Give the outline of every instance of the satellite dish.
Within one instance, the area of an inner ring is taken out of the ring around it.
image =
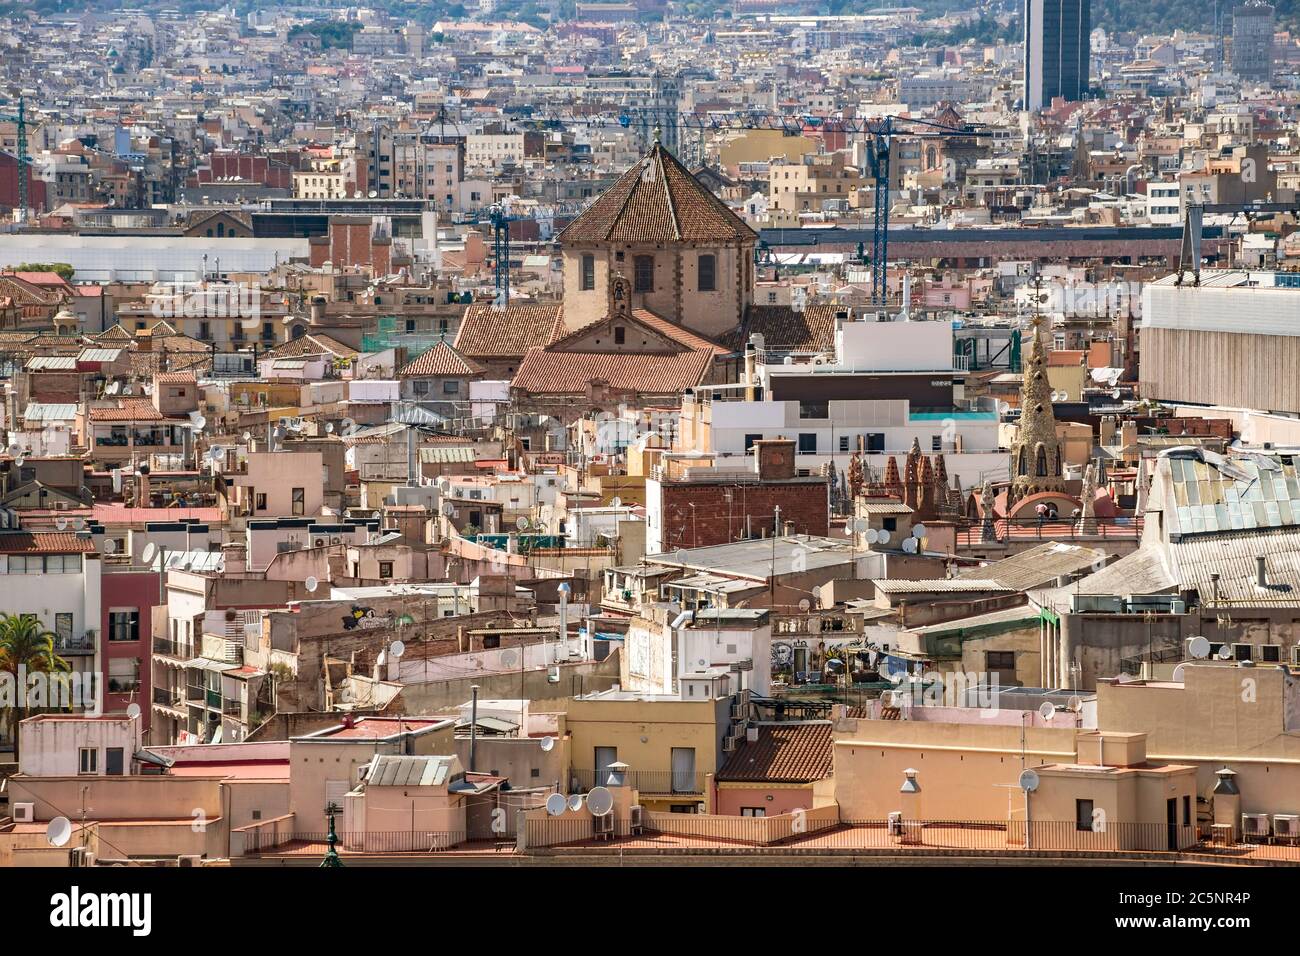
[[[526,530],[529,526],[529,522],[528,518],[521,516],[516,520],[516,526],[518,530]]]
[[[445,502],[442,506],[442,512],[445,516],[452,517],[455,513],[455,506],[449,502]]]
[[[1193,659],[1202,660],[1208,657],[1210,652],[1210,643],[1204,636],[1194,636],[1188,640],[1187,645],[1188,652]]]
[[[85,518],[78,517],[74,520],[73,525],[76,530],[83,530],[85,526]]]
[[[798,605],[800,610],[805,612],[809,610],[811,606],[809,599],[805,598],[800,600]]]
[[[852,522],[848,522],[850,523],[846,523],[844,530],[845,535],[852,537],[855,532]]]
[[[1220,660],[1227,660],[1231,659],[1233,654],[1231,646],[1225,643],[1220,649],[1217,655]]]
[[[1005,414],[1009,412],[1011,407],[1008,402],[1003,401],[998,403],[998,410],[1000,414]]]
[[[1175,683],[1184,683],[1186,668],[1186,663],[1184,662],[1176,665],[1173,670],[1172,675],[1172,681]]]
[[[926,536],[926,530],[927,530],[923,524],[918,524],[913,526],[912,531],[912,535],[914,538],[921,539]]]
[[[128,718],[133,720],[139,718],[141,713],[141,709],[138,703],[131,702],[127,707],[126,712]]]
[[[687,556],[685,550],[679,548],[674,554],[674,560],[680,563],[684,563]]]
[[[192,420],[191,427],[196,431],[202,431],[208,422],[204,416],[200,415]]]
[[[1026,769],[1019,774],[1018,784],[1021,789],[1027,793],[1032,793],[1039,787],[1039,776],[1033,769]]]
[[[868,544],[874,544],[879,542],[880,534],[876,529],[868,529],[865,533],[865,539]]]
[[[595,787],[588,793],[586,802],[589,811],[595,816],[604,816],[612,811],[614,804],[614,800],[612,792],[604,787]]]
[[[583,802],[582,794],[573,794],[569,796],[567,804],[568,809],[575,812],[581,810]]]
[[[1051,701],[1042,703],[1038,711],[1040,717],[1045,721],[1051,721],[1054,717],[1056,713],[1056,707]]]
[[[1081,711],[1083,703],[1082,698],[1078,696],[1071,696],[1067,702],[1067,710],[1073,713],[1077,713]]]
[[[389,645],[389,652],[392,658],[399,658],[404,654],[405,648],[404,641],[396,640]]]
[[[502,652],[500,659],[503,666],[508,667],[512,667],[518,660],[516,652],[513,650],[506,650]]]
[[[9,455],[16,458],[21,454],[22,448],[18,443],[14,443],[9,445],[7,450]]]
[[[1112,399],[1116,400],[1120,399],[1122,393],[1120,389],[1114,389],[1111,393]]]
[[[25,457],[21,455],[14,458],[14,465],[21,467],[25,462]]]
[[[247,443],[251,441],[253,436],[250,431],[245,431],[242,435],[242,440]]]
[[[545,808],[548,814],[552,816],[559,816],[563,814],[567,807],[567,802],[564,794],[554,793],[547,797],[545,804]]]
[[[554,749],[556,741],[554,737],[548,736],[541,739],[540,743],[540,747],[543,752],[549,753]]]
[[[58,531],[64,531],[67,526],[67,519],[61,515],[55,518],[55,526]]]
[[[333,433],[335,427],[334,424],[332,422],[325,424],[325,433],[329,434]]]
[[[111,539],[105,539],[102,546],[102,550],[104,554],[111,554],[115,553],[117,549],[117,545],[115,541]]]
[[[621,498],[616,496],[611,501],[611,507],[616,508],[622,508],[622,503]]]
[[[870,523],[868,519],[864,518],[858,518],[853,521],[853,526],[856,531],[862,533],[866,532],[870,530]]]
[[[314,576],[308,576],[303,584],[309,593],[313,593],[316,591],[319,584],[318,579]]]
[[[223,458],[225,453],[223,448],[220,446],[213,446],[209,449],[208,456],[213,462],[219,462]]]
[[[914,538],[907,538],[902,543],[902,549],[905,553],[912,554],[917,552],[917,540]]]
[[[889,532],[881,529],[877,534],[877,543],[884,545],[889,543],[891,539],[891,536]]]
[[[145,545],[141,555],[143,563],[147,565],[152,564],[159,550],[157,545],[151,542]]]
[[[51,820],[47,826],[46,835],[50,845],[56,847],[63,847],[69,842],[72,831],[71,821],[66,817],[60,816]]]

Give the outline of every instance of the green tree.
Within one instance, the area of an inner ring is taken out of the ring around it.
[[[13,614],[0,612],[0,672],[9,673],[16,682],[20,673],[30,674],[37,673],[52,674],[69,672],[72,665],[55,653],[54,644],[56,635],[45,628],[37,616],[29,613]],[[6,710],[14,747],[14,762],[19,759],[19,723],[30,715],[25,687],[14,686],[15,698]]]
[[[75,270],[71,264],[63,262],[53,262],[49,263],[22,263],[15,266],[7,267],[6,271],[27,272],[54,272],[66,281],[70,282]]]

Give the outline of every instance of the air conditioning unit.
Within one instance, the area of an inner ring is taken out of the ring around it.
[[[751,726],[746,728],[746,741],[752,743],[756,743],[759,738],[759,728],[756,726]]]
[[[904,831],[903,824],[903,816],[902,811],[893,811],[888,814],[887,823],[887,829],[890,836],[902,836]]]
[[[722,747],[723,751],[728,753],[733,752],[737,749],[737,738],[732,736],[728,736],[724,738]]]
[[[317,536],[313,540],[313,547],[323,547],[327,545],[328,541],[326,538]]]
[[[1242,813],[1242,832],[1243,838],[1267,838],[1270,834],[1270,819],[1268,814],[1262,813]]]
[[[639,835],[643,829],[643,808],[639,805],[635,805],[629,808],[629,830],[631,835]]]
[[[606,813],[601,815],[593,817],[593,831],[595,835],[602,836],[613,836],[615,822],[613,813]]]
[[[72,848],[69,852],[69,866],[74,868],[85,867],[90,867],[95,865],[95,855],[88,847],[80,846]]]
[[[1276,837],[1283,839],[1293,840],[1300,837],[1300,815],[1290,814],[1274,814],[1272,819],[1273,825],[1273,832]]]
[[[19,802],[13,804],[11,810],[14,821],[18,823],[30,823],[34,822],[34,803],[30,802]]]
[[[731,706],[731,720],[741,720],[745,718],[746,714],[746,705],[737,703],[733,703]]]
[[[201,862],[202,857],[199,855],[180,855],[177,859],[177,865],[180,867],[197,867],[201,866]]]
[[[1296,645],[1291,648],[1291,662],[1293,666],[1300,666],[1300,645]]]

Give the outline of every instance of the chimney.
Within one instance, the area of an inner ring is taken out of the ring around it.
[[[229,575],[242,574],[247,570],[246,547],[243,541],[232,541],[222,545],[221,551],[223,558],[223,573]]]
[[[1256,557],[1257,587],[1265,589],[1268,585],[1267,578],[1266,557],[1262,555]]]
[[[753,442],[756,468],[760,480],[780,480],[793,478],[795,474],[795,443],[793,439],[780,438],[760,440]]]

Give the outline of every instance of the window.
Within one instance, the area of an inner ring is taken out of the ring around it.
[[[1001,671],[1014,670],[1015,666],[1015,656],[1014,651],[988,651],[986,654],[986,669],[990,671]]]
[[[106,764],[105,771],[107,775],[123,775],[124,771],[124,748],[106,748]]]
[[[640,293],[654,292],[654,256],[634,256],[634,291]]]
[[[443,380],[442,387],[443,395],[450,395],[454,396],[460,393],[460,384],[459,380],[450,380]]]
[[[801,400],[799,403],[799,414],[801,419],[824,419],[828,417],[828,402],[824,401],[813,401]]]
[[[1191,813],[1191,797],[1185,794],[1182,798],[1182,808],[1183,826],[1192,826]]]
[[[747,453],[756,441],[762,440],[762,434],[746,434],[744,437],[744,449]]]
[[[798,452],[802,454],[809,454],[816,453],[817,449],[817,437],[816,433],[800,433],[798,437]]]
[[[125,694],[138,692],[140,685],[139,673],[140,669],[140,662],[138,658],[131,657],[110,658],[108,664],[108,692],[116,694]]]
[[[292,514],[298,516],[304,515],[305,511],[305,488],[292,488]]]
[[[108,638],[110,642],[116,642],[135,641],[139,639],[139,609],[111,609],[109,615]]]
[[[839,452],[849,452],[849,436],[840,436],[839,441]]]
[[[98,750],[94,748],[79,748],[79,774],[98,774]]]
[[[267,498],[265,493],[257,493],[255,496],[255,510],[262,511],[266,510],[267,506]]]
[[[712,254],[701,254],[698,258],[698,290],[702,292],[711,292],[716,291],[716,257]]]
[[[932,451],[937,452],[942,452],[943,448],[941,435],[934,435],[932,438]]]
[[[885,447],[885,437],[884,433],[868,433],[865,437],[866,451],[869,453],[880,453],[884,451]]]
[[[496,649],[500,647],[500,635],[488,635],[483,638],[483,649]]]
[[[885,531],[894,532],[897,528],[897,519],[893,517],[886,517],[882,519],[882,527]]]
[[[1279,663],[1281,659],[1280,654],[1280,645],[1261,645],[1259,649],[1260,653],[1259,660],[1265,663]]]
[[[426,380],[414,380],[412,383],[412,390],[414,395],[419,396],[424,396],[428,394],[429,388],[429,382]]]
[[[590,291],[595,289],[595,257],[591,254],[584,254],[581,259],[581,268],[580,291]]]
[[[393,576],[393,562],[389,561],[381,561],[379,564],[379,579],[391,579]]]
[[[761,807],[741,807],[741,817],[765,817],[765,808]]]
[[[1093,828],[1093,820],[1094,804],[1092,800],[1084,800],[1080,799],[1076,801],[1076,830],[1086,832],[1092,832]]]
[[[670,756],[672,775],[672,790],[676,793],[697,793],[695,748],[671,748]]]
[[[55,619],[54,631],[61,646],[66,646],[71,642],[73,635],[73,614],[69,612],[59,612],[54,615]]]
[[[622,327],[614,327],[614,340],[615,344],[620,345],[625,344],[626,329]]]

